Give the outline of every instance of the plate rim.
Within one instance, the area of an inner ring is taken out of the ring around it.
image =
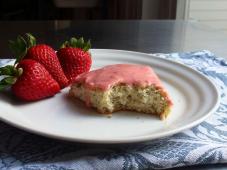
[[[30,128],[27,126],[22,125],[8,120],[4,118],[0,115],[0,120],[12,126],[25,131],[35,134],[50,138],[67,141],[74,142],[88,143],[97,144],[117,144],[134,143],[150,141],[152,140],[159,139],[170,136],[183,131],[191,128],[197,125],[202,122],[206,119],[214,112],[218,109],[220,102],[220,93],[217,88],[216,86],[209,78],[202,74],[198,71],[182,63],[168,59],[169,58],[163,58],[159,57],[154,54],[150,53],[146,53],[134,51],[125,50],[113,49],[101,49],[97,48],[99,49],[90,49],[90,53],[98,51],[104,52],[107,51],[107,52],[128,53],[148,56],[158,58],[158,59],[173,63],[185,68],[195,73],[201,77],[202,78],[209,82],[216,94],[216,99],[217,99],[213,107],[207,113],[200,117],[196,120],[189,123],[183,126],[181,126],[176,129],[160,133],[142,136],[138,136],[126,138],[103,139],[97,139],[79,138],[57,135],[42,131],[40,129],[38,130],[34,128]],[[156,53],[160,55],[166,55],[163,53]]]

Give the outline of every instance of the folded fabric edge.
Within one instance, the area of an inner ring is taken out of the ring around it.
[[[206,55],[206,57],[216,61],[220,62],[221,65],[226,66],[227,66],[227,59],[222,57],[220,57],[211,52],[212,51],[206,50],[196,50],[198,51],[181,52],[165,53],[150,53],[150,55],[152,55],[163,58],[168,58],[168,56],[174,57],[177,56],[184,56],[188,55],[195,56]]]

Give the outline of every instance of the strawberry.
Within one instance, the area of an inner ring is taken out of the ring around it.
[[[92,63],[91,56],[88,50],[91,46],[90,41],[84,42],[83,38],[78,39],[74,38],[71,38],[70,41],[66,41],[62,46],[62,48],[58,50],[57,55],[59,59],[64,72],[70,83],[72,83],[76,78],[79,74],[89,71]]]
[[[62,88],[68,86],[69,82],[64,73],[61,67],[60,63],[56,54],[54,50],[49,46],[44,44],[40,44],[36,45],[36,41],[35,37],[30,34],[26,33],[27,38],[27,42],[23,37],[19,36],[16,41],[10,41],[10,46],[19,59],[20,61],[22,58],[27,59],[32,59],[37,61],[43,65],[46,69],[59,84]],[[23,49],[20,49],[22,45]]]
[[[12,92],[19,98],[26,101],[33,101],[38,100],[52,96],[59,92],[60,90],[59,84],[55,81],[43,65],[34,60],[29,59],[25,59],[18,62],[20,63],[13,66],[10,65],[0,68],[0,75],[4,75],[4,77],[0,82],[0,90],[2,90],[11,85],[12,87]]]

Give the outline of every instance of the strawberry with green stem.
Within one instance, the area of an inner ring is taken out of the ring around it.
[[[0,91],[5,89],[11,86],[12,91],[14,95],[15,95],[19,98],[26,101],[34,101],[53,96],[60,91],[60,87],[58,83],[56,82],[45,68],[45,67],[36,61],[34,60],[28,59],[24,59],[19,62],[18,64],[16,61],[14,65],[10,65],[0,68],[0,76],[3,76],[3,78],[0,82]]]
[[[27,42],[23,37],[19,36],[17,37],[16,41],[10,41],[9,44],[10,47],[13,51],[16,58],[14,65],[8,65],[0,68],[0,91],[1,91],[10,87],[15,95],[19,98],[23,100],[30,101],[38,100],[55,95],[57,93],[60,91],[60,87],[58,83],[52,76],[44,66],[35,60],[29,59],[23,59],[26,54],[30,48],[35,45],[34,37],[27,33]]]
[[[14,41],[9,41],[9,46],[12,51],[16,57],[16,62],[17,62],[23,59],[31,59],[35,60],[44,66],[46,69],[59,84],[61,88],[68,86],[69,82],[64,73],[61,67],[60,63],[56,54],[54,50],[49,46],[45,44],[36,44],[36,40],[34,36],[28,33],[27,33],[25,38],[21,37],[23,36],[18,36],[16,40]]]
[[[78,75],[89,71],[91,67],[92,62],[91,57],[91,55],[88,50],[91,48],[91,44],[90,41],[85,42],[83,38],[78,39],[74,38],[69,39],[71,40],[65,42],[58,51],[57,54],[58,57],[64,72],[70,83],[73,83],[76,78]]]

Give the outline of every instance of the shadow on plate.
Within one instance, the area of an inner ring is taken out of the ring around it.
[[[87,107],[84,102],[78,99],[74,98],[70,96],[66,93],[64,93],[63,96],[66,103],[67,110],[70,110],[69,114],[70,113],[77,114],[85,116],[100,117],[100,116],[103,117],[107,117],[109,116],[98,113],[95,109],[91,107]]]
[[[12,90],[8,90],[0,92],[0,99],[6,102],[7,103],[17,106],[22,105],[27,105],[35,103],[41,101],[47,100],[51,98],[51,97],[36,101],[24,101],[17,98],[11,91]]]

